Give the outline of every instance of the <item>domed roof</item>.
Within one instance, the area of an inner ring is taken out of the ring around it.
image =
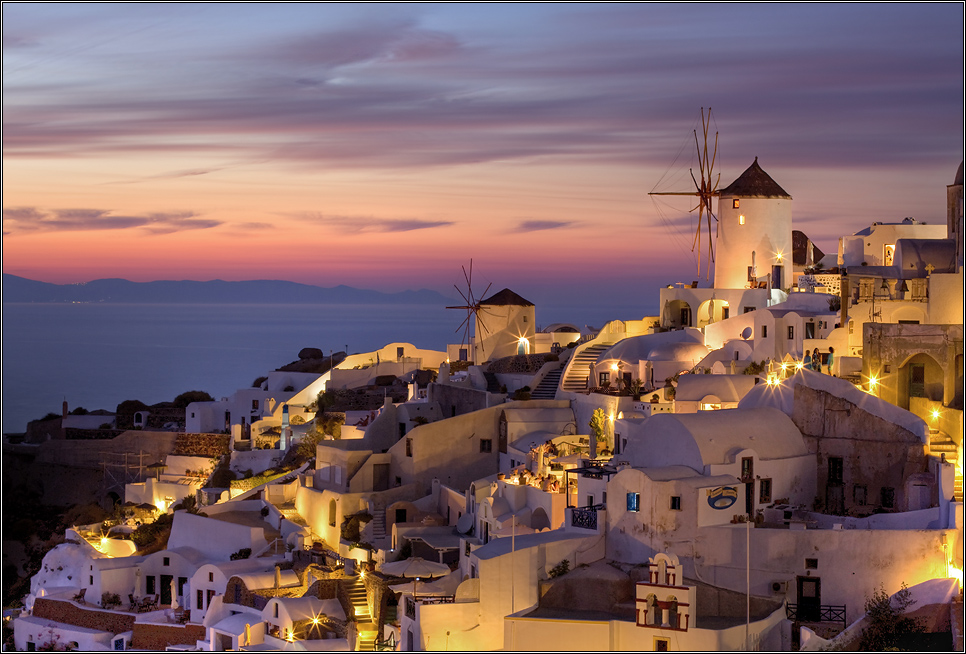
[[[760,197],[769,198],[784,198],[791,199],[790,195],[767,174],[760,166],[756,157],[753,163],[733,182],[728,186],[720,191],[720,196]]]

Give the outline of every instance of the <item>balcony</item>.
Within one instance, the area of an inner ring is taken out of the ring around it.
[[[847,625],[847,620],[846,605],[803,605],[790,603],[786,605],[786,617],[793,622],[840,622],[844,629]]]
[[[605,509],[605,505],[600,504],[582,508],[571,508],[571,526],[597,531],[598,527],[598,511]]]

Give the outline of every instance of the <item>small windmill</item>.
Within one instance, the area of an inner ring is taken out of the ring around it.
[[[699,210],[699,217],[692,246],[692,253],[697,247],[698,253],[698,271],[701,266],[701,236],[702,224],[707,214],[708,248],[707,279],[710,279],[711,265],[714,261],[714,236],[712,232],[712,218],[717,222],[712,207],[712,198],[719,196],[718,185],[720,181],[720,172],[715,178],[714,167],[716,159],[718,135],[716,130],[714,137],[714,144],[709,160],[708,133],[712,119],[711,110],[709,106],[707,120],[705,118],[704,109],[701,110],[703,145],[699,140],[696,128],[694,132],[694,138],[698,159],[700,182],[694,175],[693,168],[689,170],[691,178],[695,187],[695,191],[679,192],[657,192],[653,191],[648,195],[672,195],[695,196],[699,199],[697,205],[689,211]]]
[[[455,331],[463,330],[463,338],[461,344],[469,347],[470,341],[470,326],[474,321],[482,333],[488,332],[481,315],[486,313],[487,309],[481,305],[480,299],[475,296],[472,287],[472,259],[470,259],[469,273],[464,265],[462,269],[466,283],[466,292],[464,293],[458,286],[454,286],[464,300],[465,304],[460,306],[450,306],[446,309],[460,309],[466,311],[466,317]],[[481,297],[485,297],[492,284],[488,284]],[[486,355],[481,341],[480,346],[481,352]],[[475,334],[478,338],[481,334]]]

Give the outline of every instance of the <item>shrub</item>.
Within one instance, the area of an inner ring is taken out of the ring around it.
[[[893,601],[881,585],[865,603],[865,608],[867,615],[867,625],[862,634],[860,649],[866,651],[902,650],[911,643],[915,650],[914,636],[925,632],[924,626],[917,620],[903,616],[908,609],[916,603],[904,581]],[[903,642],[910,639],[910,643]]]
[[[522,387],[514,392],[513,399],[523,401],[531,399],[531,389],[527,386]]]
[[[556,578],[565,574],[570,571],[570,564],[568,559],[564,559],[552,568],[550,570],[548,573],[550,578]]]
[[[248,559],[251,555],[252,551],[251,548],[242,548],[230,555],[230,560],[235,560]]]
[[[104,608],[112,608],[121,605],[121,600],[120,595],[116,593],[103,592],[101,598],[101,606]]]
[[[259,388],[269,379],[265,376],[260,376],[255,379],[252,384],[252,388]]]

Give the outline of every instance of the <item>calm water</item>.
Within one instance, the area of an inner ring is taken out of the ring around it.
[[[409,342],[420,348],[444,350],[447,343],[458,343],[463,335],[454,333],[463,317],[456,311],[430,305],[240,305],[8,304],[2,305],[2,431],[22,433],[28,421],[52,412],[60,413],[64,398],[71,407],[114,410],[119,402],[134,398],[149,404],[169,400],[186,390],[203,390],[218,398],[250,385],[255,378],[296,359],[301,347],[354,352],[372,351],[394,341]],[[564,322],[599,325],[606,319],[635,317],[634,313],[589,307],[537,307],[537,325]]]

